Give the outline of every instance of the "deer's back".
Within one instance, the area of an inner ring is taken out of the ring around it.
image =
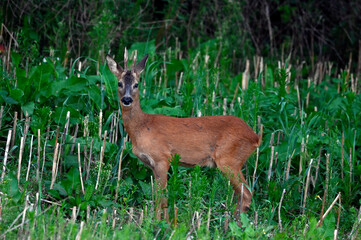
[[[132,139],[133,143],[136,142],[136,150],[135,154],[145,153],[151,156],[171,155],[176,153],[180,155],[185,165],[204,165],[212,167],[215,166],[214,160],[221,154],[239,154],[246,153],[247,157],[259,145],[259,137],[242,119],[232,116],[213,116],[182,118],[178,118],[161,115],[147,115],[138,132],[140,133],[136,139]]]

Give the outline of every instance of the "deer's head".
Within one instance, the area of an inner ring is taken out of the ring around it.
[[[118,93],[119,99],[123,107],[130,107],[134,99],[138,99],[139,97],[138,83],[140,78],[140,74],[141,74],[145,67],[146,62],[148,58],[148,54],[136,65],[136,55],[135,53],[132,70],[128,70],[127,64],[128,64],[128,55],[125,49],[124,60],[124,69],[112,58],[108,54],[106,57],[107,64],[111,72],[117,77],[118,81]]]

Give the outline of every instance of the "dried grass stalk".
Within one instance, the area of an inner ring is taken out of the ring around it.
[[[9,150],[11,138],[12,132],[12,130],[9,130],[6,144],[4,159],[3,165],[3,169],[1,177],[1,183],[3,182],[5,174],[6,169],[7,161]]]

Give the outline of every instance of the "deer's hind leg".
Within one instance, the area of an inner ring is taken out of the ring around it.
[[[249,186],[246,181],[241,171],[241,166],[238,164],[232,164],[232,163],[231,159],[224,159],[218,162],[217,166],[228,179],[229,179],[237,197],[237,207],[235,212],[235,216],[238,218],[240,213],[243,212],[247,212],[249,209],[250,204],[252,199],[252,195],[249,189]],[[234,158],[233,161],[234,163]]]
[[[168,202],[166,196],[166,192],[168,171],[170,166],[168,161],[165,161],[161,162],[157,162],[154,167],[155,168],[152,168],[155,180],[155,189],[156,215],[156,219],[161,220],[162,211],[165,219],[168,220],[168,215],[167,210]]]

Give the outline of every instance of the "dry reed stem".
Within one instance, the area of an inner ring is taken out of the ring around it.
[[[33,141],[34,135],[32,135],[31,138],[30,149],[29,158],[27,172],[26,177],[26,181],[28,181],[29,174],[30,170],[31,162],[32,155]]]
[[[59,147],[58,156],[59,154],[57,161],[58,161],[56,171],[56,176],[59,169],[59,165],[60,167],[60,174],[62,170],[62,157],[61,159],[63,149],[65,144],[66,138],[66,137],[68,134],[69,127],[70,121],[70,111],[68,111],[66,117],[66,123],[64,128],[64,132],[61,138],[61,142]]]
[[[103,146],[101,148],[101,153],[100,158],[99,169],[97,179],[96,185],[95,189],[97,189],[99,184],[99,180],[100,176],[101,168],[103,162],[105,147],[107,135],[107,131],[106,129],[104,133]]]
[[[234,105],[235,100],[237,96],[239,88],[239,81],[236,86],[236,87],[233,97],[231,104],[232,105]]]
[[[278,156],[278,152],[275,152],[274,160],[275,158],[274,163],[275,168],[277,168]]]
[[[320,147],[319,154],[319,156],[317,162],[315,177],[313,179],[311,175],[311,177],[312,183],[314,188],[316,185],[316,184],[318,176],[319,170],[321,159],[322,147]]]
[[[299,176],[297,177],[301,178],[301,176],[303,169],[303,155],[305,146],[304,142],[304,138],[302,138],[301,147],[300,157],[299,168]],[[299,184],[299,192],[301,191],[301,187]]]
[[[28,205],[29,199],[29,195],[26,195],[25,204],[25,205],[22,217],[22,221],[21,225],[22,223],[20,230],[20,234],[22,234],[23,230],[23,225],[24,227],[26,217],[26,213],[29,207],[29,203]]]
[[[361,224],[361,205],[358,212],[357,218],[354,224],[353,225],[351,232],[349,235],[350,236],[352,240],[356,239],[358,234],[358,229]]]
[[[24,131],[23,133],[25,143],[26,141],[27,135],[29,130],[31,118],[29,117],[27,111],[26,113],[26,120],[24,126]]]
[[[177,88],[177,93],[179,93],[183,80],[183,72],[181,72],[180,75],[179,82]]]
[[[345,79],[346,83],[349,79],[351,73],[352,59],[352,52],[350,52],[349,58],[349,62],[347,66],[347,71],[346,69],[347,74]]]
[[[12,136],[12,140],[10,149],[12,149],[15,143],[16,130],[17,126],[17,120],[18,112],[15,112],[14,115],[12,134],[13,134]]]
[[[102,110],[100,110],[99,119],[99,127],[98,134],[99,138],[101,138],[102,128],[102,119],[103,115]]]
[[[278,131],[277,138],[277,144],[276,145],[278,146],[280,142],[280,139],[282,131]]]
[[[339,199],[341,197],[341,193],[339,192],[337,196],[332,203],[325,213],[323,214],[321,218],[318,222],[316,226],[317,227],[321,226],[322,224],[323,219],[325,219],[325,218],[331,210],[335,204]]]
[[[42,178],[45,164],[46,153],[45,155],[46,151],[47,138],[46,138],[44,143],[43,154],[43,160],[41,173],[40,178],[40,183],[42,182]]]
[[[89,115],[86,115],[84,119],[84,124],[83,137],[87,137],[88,140],[89,132],[88,124],[89,122]]]
[[[115,229],[117,217],[116,216],[116,210],[117,209],[113,208],[112,219],[112,229],[114,230]]]
[[[9,74],[10,72],[10,68],[11,54],[12,44],[13,38],[10,38],[8,50],[7,54],[6,69]],[[15,83],[15,89],[17,84],[17,79]],[[15,73],[15,68],[14,71]]]
[[[259,155],[259,148],[258,146],[256,156],[256,160],[255,167],[253,175],[253,184],[252,188],[254,189],[255,185],[256,173],[258,165]]]
[[[341,209],[341,196],[340,194],[339,203],[338,214],[337,223],[334,235],[334,240],[338,239],[337,238],[337,234],[338,234],[340,219]]]
[[[89,178],[90,166],[92,157],[93,143],[94,139],[92,137],[90,148],[90,152],[89,156],[88,165],[86,171],[86,180],[90,179]]]
[[[154,184],[153,177],[151,174],[151,182],[152,196],[152,203],[153,213],[154,211],[154,207],[155,197],[155,193]]]
[[[352,149],[350,146],[349,155],[349,159],[350,169],[349,174],[350,178],[349,189],[349,194],[351,194],[352,177],[353,166],[352,159]]]
[[[196,222],[197,230],[199,230],[201,225],[201,213],[200,215],[198,211],[195,212],[196,218]]]
[[[305,189],[304,192],[303,201],[302,214],[306,213],[305,212],[306,207],[306,203],[308,192],[309,184],[310,180],[310,176],[313,160],[314,159],[311,159],[309,164],[309,168],[307,173]]]
[[[84,222],[82,221],[81,220],[80,229],[76,236],[76,240],[81,240],[81,236],[83,229],[84,226]]]
[[[79,126],[79,124],[77,123],[75,128],[74,135],[72,138],[73,138],[72,142],[73,144],[72,143],[70,154],[72,155],[74,151],[75,145],[76,140]]]
[[[140,226],[143,224],[144,216],[144,211],[145,210],[141,209],[139,218],[138,223]]]
[[[306,110],[308,108],[309,102],[310,92],[308,92],[306,96]],[[309,77],[308,79],[308,89],[310,89],[311,84],[311,80]]]
[[[224,98],[223,101],[223,115],[226,115],[227,111],[227,98]]]
[[[327,197],[328,192],[329,176],[329,154],[326,154],[326,181],[324,193],[322,201],[321,215],[320,222],[321,220],[320,224],[322,225],[323,218],[322,218],[324,210],[325,205],[325,201]]]
[[[209,207],[208,210],[207,219],[207,223],[206,227],[207,229],[207,233],[209,233],[210,224],[211,212],[211,207]]]
[[[11,138],[12,132],[12,130],[9,130],[6,144],[5,152],[4,156],[3,169],[1,177],[1,181],[0,182],[2,183],[4,179],[6,169],[7,161],[9,150]]]
[[[122,162],[123,152],[126,146],[126,138],[124,138],[123,148],[122,149],[120,154],[118,167],[117,178],[117,182],[116,191],[115,202],[117,202],[118,195],[119,191],[120,184],[121,172],[121,166]]]
[[[163,71],[164,85],[164,89],[168,88],[167,87],[167,83],[168,79],[167,74],[166,59],[166,55],[164,52],[163,59]],[[164,90],[163,92],[164,96],[166,96],[166,92]]]
[[[22,159],[24,148],[24,137],[21,137],[20,144],[19,159],[18,167],[17,178],[19,184],[20,184],[20,180],[21,166]]]
[[[224,229],[227,233],[227,231],[229,226],[229,214],[227,210],[225,213]]]
[[[118,131],[119,126],[120,114],[120,110],[119,108],[117,116],[116,131],[115,140],[112,142],[116,143],[118,139],[118,137],[119,129]]]
[[[250,62],[247,58],[246,63],[246,68],[242,75],[242,90],[246,90],[248,89],[249,75],[249,68]]]
[[[73,206],[72,211],[71,223],[74,224],[76,220],[77,216],[77,211],[76,206]]]
[[[59,147],[59,143],[57,143],[55,149],[53,158],[52,173],[52,178],[51,182],[50,189],[53,189],[53,186],[55,182],[57,170],[57,164],[58,160],[57,162]],[[44,153],[45,155],[45,152]]]
[[[79,59],[78,61],[78,70],[77,77],[80,78],[80,74],[82,66],[82,63]]]
[[[129,213],[128,212],[129,216],[128,223],[131,223],[134,217],[134,209],[135,208],[131,207],[130,206]]]
[[[267,178],[269,182],[271,179],[272,167],[273,163],[274,153],[274,146],[272,146],[271,149],[271,155],[269,169],[268,174],[268,178]]]
[[[64,129],[64,134],[65,136],[68,135],[68,132],[70,120],[70,111],[68,111],[66,117],[66,123]]]
[[[114,110],[111,115],[110,131],[109,132],[109,142],[112,143],[113,132],[114,124],[115,126],[115,121]]]
[[[280,232],[284,231],[283,230],[281,215],[281,211],[283,199],[286,191],[286,189],[283,189],[283,190],[280,201],[278,208],[278,225],[280,229]]]
[[[37,156],[37,164],[36,179],[37,183],[39,181],[40,167],[41,147],[41,138],[40,129],[38,129],[38,141]]]
[[[59,169],[59,165],[60,167],[61,168],[61,164],[62,146],[64,144],[59,144],[58,155],[56,161],[57,159],[55,173],[55,177],[54,181],[56,179]],[[63,136],[62,139],[63,141]],[[60,170],[61,173],[61,169]]]
[[[82,193],[85,194],[83,181],[82,174],[81,166],[80,153],[80,143],[78,143],[78,160],[79,168],[80,178]]]
[[[302,119],[302,114],[301,101],[300,96],[299,87],[300,86],[296,85],[297,96],[298,100],[298,106],[300,118]]]
[[[258,55],[254,55],[256,56],[253,56],[254,72],[254,79],[257,80],[258,76],[259,65],[260,57]],[[233,57],[235,57],[235,51],[233,51]],[[234,65],[233,63],[232,65]]]
[[[86,214],[86,221],[89,222],[90,216],[90,205],[87,205]]]
[[[269,144],[270,149],[273,145],[274,141],[274,132],[272,132]]]
[[[38,216],[38,212],[39,208],[38,210],[39,202],[39,196],[40,196],[39,192],[36,193],[35,206],[35,215]]]
[[[292,153],[292,154],[289,155],[289,157],[286,170],[285,179],[287,181],[289,177],[290,168],[291,164],[291,160],[295,152],[295,148],[293,152]]]
[[[101,152],[99,166],[97,178],[95,189],[96,191],[97,189],[99,184],[99,180],[101,171],[101,167],[103,159],[102,159],[104,151],[103,146],[101,148]]]
[[[214,90],[217,90],[218,85],[219,81],[219,72],[217,72],[216,75],[216,79],[215,86]]]
[[[88,159],[86,144],[84,144],[83,147],[84,157],[83,168],[86,174],[87,164],[87,157]]]

